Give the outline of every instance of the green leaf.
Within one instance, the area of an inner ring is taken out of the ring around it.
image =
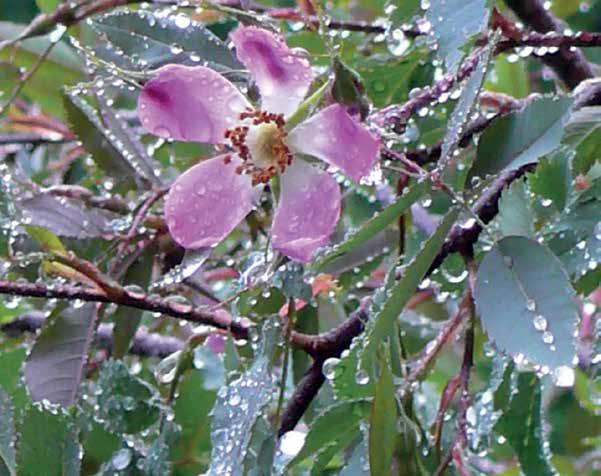
[[[601,107],[595,106],[593,107],[584,107],[574,112],[573,113],[566,127],[566,133],[562,143],[570,146],[576,150],[576,156],[573,161],[574,175],[582,174],[586,174],[596,162],[600,160],[598,152],[601,142]]]
[[[64,107],[71,127],[81,141],[86,151],[90,153],[98,166],[110,175],[120,180],[138,178],[137,170],[126,157],[136,153],[128,150],[128,144],[118,141],[114,133],[106,127],[95,108],[83,98],[79,89],[64,92],[63,99]]]
[[[433,34],[436,39],[438,47],[436,51],[438,56],[443,60],[449,72],[454,74],[465,54],[467,43],[475,38],[487,25],[490,12],[490,0],[430,0],[430,5],[426,13],[426,18],[430,22]]]
[[[0,99],[2,99],[10,93],[15,86],[21,79],[21,73],[20,68],[8,62],[0,61]]]
[[[242,376],[220,389],[212,414],[211,438],[213,446],[211,457],[211,464],[208,473],[212,475],[229,474],[242,474],[244,467],[244,462],[248,447],[250,443],[255,422],[261,415],[263,410],[271,401],[277,386],[271,371],[271,359],[279,339],[280,331],[279,326],[275,326],[273,320],[267,320],[263,326],[260,346],[254,361],[251,366]]]
[[[560,211],[564,209],[571,187],[572,175],[571,177],[570,164],[571,160],[574,155],[572,151],[562,148],[556,153],[540,161],[534,173],[529,176],[528,182],[532,191],[552,203],[556,209]]]
[[[109,360],[103,364],[98,380],[97,401],[98,405],[97,414],[103,421],[106,427],[112,431],[119,433],[136,433],[146,428],[156,421],[159,415],[158,407],[154,404],[155,393],[151,387],[144,381],[130,374],[126,365],[122,361]]]
[[[55,11],[58,6],[62,3],[62,0],[36,0],[36,3],[38,7],[42,12],[47,13]]]
[[[37,241],[38,241],[44,250],[59,253],[66,253],[66,249],[60,240],[55,234],[50,231],[40,227],[33,225],[27,225],[26,228],[29,235]]]
[[[173,406],[175,421],[181,428],[180,437],[174,449],[173,456],[174,460],[190,461],[184,467],[192,470],[197,474],[207,469],[198,462],[208,459],[211,448],[210,433],[210,413],[216,398],[216,391],[206,389],[202,375],[199,371],[193,370],[186,373],[178,385],[178,394]]]
[[[573,99],[569,97],[558,98],[543,97],[528,104],[524,109],[496,120],[482,135],[478,144],[477,156],[470,175],[483,177],[488,174],[494,174],[504,170],[513,170],[530,163],[535,163],[543,156],[552,152],[560,145],[564,132],[564,128],[570,116]]]
[[[469,77],[465,82],[461,91],[461,95],[454,108],[447,123],[445,136],[442,143],[439,165],[444,171],[453,161],[452,153],[455,151],[462,136],[465,128],[471,119],[473,111],[477,106],[477,100],[489,67],[490,59],[497,42],[496,35],[479,56],[477,65]]]
[[[37,401],[46,400],[64,406],[75,404],[79,386],[95,329],[97,314],[97,305],[93,303],[81,303],[77,302],[68,307],[64,304],[58,306],[46,321],[43,329],[37,338],[25,363],[24,370],[24,377],[32,399]]]
[[[308,432],[303,446],[299,453],[289,462],[287,468],[289,469],[307,459],[314,456],[324,449],[330,446],[336,445],[338,440],[347,438],[349,433],[358,433],[358,423],[369,413],[369,403],[363,400],[357,400],[334,404],[327,408],[313,420]]]
[[[550,455],[545,447],[542,425],[541,412],[541,389],[539,380],[535,373],[531,372],[518,374],[517,386],[508,408],[502,415],[495,428],[500,433],[507,438],[508,442],[515,450],[521,469],[526,476],[552,476],[557,474],[550,462]]]
[[[75,51],[65,43],[59,42],[53,46],[52,50],[46,59],[33,76],[28,80],[21,93],[21,97],[25,97],[39,105],[44,112],[62,117],[64,113],[60,99],[60,89],[66,85],[72,85],[83,79],[83,65]],[[4,48],[0,53],[0,61],[8,61],[17,67],[29,70],[34,67],[51,42],[47,35],[26,40],[10,48]],[[17,38],[26,26],[12,23],[0,21],[0,41]],[[4,99],[0,95],[0,102]]]
[[[514,235],[534,238],[535,234],[534,226],[535,220],[535,216],[531,206],[525,181],[523,180],[516,180],[508,188],[503,191],[499,204],[499,213],[495,219],[495,223],[503,236],[510,236]]]
[[[62,411],[46,411],[37,405],[30,405],[26,409],[21,419],[18,431],[19,437],[16,450],[17,472],[18,476],[80,476],[80,459],[79,455],[80,449],[75,430],[70,418]]]
[[[138,138],[133,132],[131,126],[124,121],[115,111],[113,106],[109,102],[109,96],[105,93],[96,92],[95,97],[98,105],[99,115],[103,123],[112,134],[111,139],[114,145],[119,149],[130,166],[134,169],[138,176],[157,186],[161,186],[162,182],[157,175],[158,165],[147,153],[145,148]]]
[[[396,444],[398,411],[393,382],[389,364],[385,358],[380,359],[381,372],[380,377],[375,387],[374,397],[371,410],[370,419],[369,442],[369,457],[371,474],[377,476],[386,476],[390,474],[394,450]]]
[[[113,315],[115,322],[113,333],[112,348],[113,358],[120,359],[125,355],[138,328],[144,311],[123,306],[120,306]],[[154,259],[157,252],[156,247],[151,246],[146,249],[144,253],[135,260],[126,271],[123,281],[124,285],[130,286],[133,285],[146,289],[150,283]]]
[[[573,335],[578,316],[574,300],[574,293],[566,272],[557,257],[545,246],[523,237],[512,236],[501,239],[483,259],[478,272],[474,295],[478,311],[487,334],[499,349],[510,354],[515,358],[521,356],[538,365],[551,367],[571,366],[575,351]]]
[[[401,215],[407,211],[411,206],[422,198],[429,191],[429,184],[425,181],[415,183],[412,187],[406,189],[400,197],[393,203],[381,211],[376,213],[373,217],[352,233],[341,242],[337,244],[325,251],[324,255],[320,256],[314,266],[318,269],[324,266],[340,256],[351,251],[375,236],[396,220]]]
[[[5,475],[15,476],[15,450],[14,445],[16,433],[13,412],[13,406],[9,395],[0,387],[0,474]]]
[[[359,112],[362,118],[369,112],[369,104],[366,97],[364,84],[360,75],[353,69],[343,62],[338,56],[334,57],[332,67],[334,75],[334,81],[332,85],[331,92],[332,96],[336,102],[343,104],[354,109]]]
[[[45,229],[58,236],[82,239],[97,238],[114,233],[114,229],[111,223],[119,215],[103,210],[88,208],[79,200],[53,196],[48,193],[40,193],[27,198],[16,200],[18,211],[22,214],[24,223]],[[51,240],[56,252],[60,247],[57,242],[46,233],[43,237],[38,229],[37,239],[44,240]]]
[[[395,321],[402,312],[409,299],[414,295],[418,286],[423,279],[435,257],[439,251],[449,231],[459,215],[459,208],[454,208],[443,218],[435,232],[430,236],[413,260],[405,267],[403,276],[391,289],[380,311],[369,320],[364,333],[364,347],[361,356],[361,367],[371,373],[377,349],[382,341],[392,335]]]
[[[120,9],[94,19],[91,25],[112,48],[101,49],[97,47],[96,51],[99,56],[112,61],[118,61],[124,68],[134,70],[153,70],[168,64],[204,65],[220,71],[242,70],[243,66],[237,61],[228,46],[203,25],[182,12],[164,14],[159,17],[153,10],[142,10]]]
[[[362,60],[357,67],[357,70],[363,79],[366,88],[367,94],[376,107],[385,107],[393,103],[399,103],[407,99],[412,77],[419,65],[427,56],[423,49],[416,49],[399,58],[392,59],[389,55],[374,55]]]
[[[522,98],[527,96],[530,92],[530,81],[527,68],[527,64],[523,61],[508,61],[508,55],[502,54],[497,56],[494,62],[494,79],[487,81],[486,86],[487,90],[495,91],[509,95],[516,98]]]

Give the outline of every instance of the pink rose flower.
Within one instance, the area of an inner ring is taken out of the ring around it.
[[[173,239],[185,248],[194,249],[216,245],[232,231],[252,209],[255,189],[276,176],[280,177],[280,196],[274,216],[271,241],[273,248],[294,260],[308,262],[318,248],[328,242],[340,216],[341,196],[338,184],[326,171],[303,160],[297,154],[310,155],[338,168],[355,181],[368,174],[378,157],[379,141],[339,104],[330,105],[290,130],[286,130],[286,118],[298,108],[310,88],[314,75],[307,59],[288,47],[281,36],[257,27],[239,27],[229,34],[239,60],[248,68],[261,94],[261,109],[255,109],[231,82],[215,71],[204,67],[165,65],[144,87],[138,101],[138,113],[144,128],[151,133],[161,137],[226,146],[231,152],[204,161],[192,167],[176,180],[166,198],[165,211],[166,221]]]

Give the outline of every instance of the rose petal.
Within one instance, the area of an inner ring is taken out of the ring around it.
[[[168,65],[159,69],[156,76],[146,83],[138,99],[138,114],[144,128],[154,135],[178,140],[217,144],[222,143],[224,131],[237,123],[239,114],[251,105],[231,82],[213,70],[202,66],[190,67],[179,65]]]
[[[379,141],[362,125],[348,114],[343,106],[339,104],[334,104],[324,109],[300,124],[291,131],[288,137],[288,144],[294,149],[299,152],[317,157],[334,166],[338,167],[353,180],[358,181],[364,176],[368,174],[378,158],[379,148]]]
[[[238,59],[247,67],[256,83],[262,96],[262,108],[267,111],[287,115],[294,112],[307,93],[313,79],[313,74],[308,60],[289,48],[282,36],[264,29],[251,26],[246,27],[239,27],[230,33],[230,38],[235,46]]]
[[[165,218],[173,239],[185,248],[201,248],[217,244],[231,232],[253,207],[253,190],[250,179],[247,175],[236,174],[235,168],[243,162],[238,158],[232,158],[231,163],[225,164],[223,155],[202,162],[192,167],[179,177],[172,186],[166,199],[165,210]]]
[[[308,164],[296,158],[281,177],[281,198],[276,211],[272,228],[272,247],[290,258],[299,261],[306,262],[311,259],[316,249],[326,244],[335,228],[340,215],[341,201],[341,193],[337,182],[326,172]]]

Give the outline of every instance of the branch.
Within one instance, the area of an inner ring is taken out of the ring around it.
[[[154,333],[150,333],[144,328],[140,328],[133,338],[129,353],[144,357],[165,357],[184,348],[184,342],[174,337]],[[26,332],[35,332],[41,328],[45,321],[45,313],[40,311],[32,311],[23,314],[16,319],[6,324],[0,326],[0,330],[9,336],[14,337]],[[112,349],[113,327],[111,324],[102,323],[98,327],[95,337],[95,342],[98,347],[109,351]]]
[[[564,47],[561,47],[557,53],[546,55],[540,58],[545,64],[552,68],[560,79],[565,83],[568,88],[573,89],[584,80],[595,77],[591,66],[580,51]],[[564,29],[560,21],[546,8],[540,0],[505,0],[506,3],[524,23],[536,31],[542,33],[561,31]]]

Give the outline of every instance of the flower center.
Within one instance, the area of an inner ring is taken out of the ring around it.
[[[241,124],[234,128],[226,130],[225,138],[229,140],[233,149],[237,151],[238,156],[245,162],[237,168],[236,173],[251,175],[253,185],[267,182],[278,173],[282,173],[292,160],[292,154],[285,142],[287,134],[284,128],[285,122],[283,115],[270,113],[258,110],[248,110],[240,114]]]

